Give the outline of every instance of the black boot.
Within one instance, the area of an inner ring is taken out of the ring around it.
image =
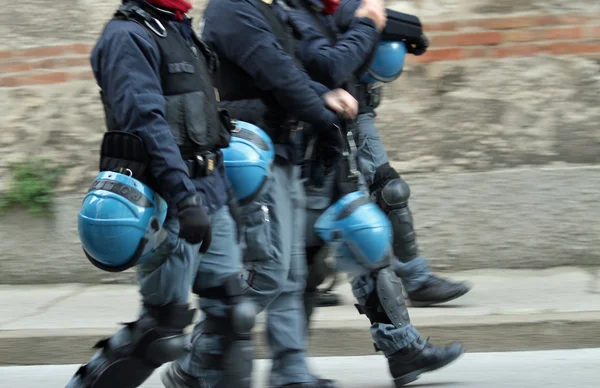
[[[464,352],[464,347],[457,343],[452,344],[444,348],[437,348],[430,344],[425,340],[419,339],[412,344],[388,357],[388,364],[396,387],[401,387],[418,379],[422,373],[433,371],[447,365],[461,356]]]
[[[455,283],[433,275],[429,275],[428,279],[423,284],[420,288],[408,294],[411,306],[416,307],[425,307],[450,301],[462,296],[469,292],[472,287],[468,284],[463,282]]]
[[[208,385],[200,378],[195,378],[185,373],[177,363],[178,362],[173,362],[167,366],[161,375],[161,381],[165,388],[208,388]]]
[[[336,388],[338,387],[335,381],[326,379],[318,379],[317,382],[313,383],[297,383],[287,384],[283,386],[279,387],[282,388]]]
[[[316,304],[315,302],[316,307],[321,307],[336,306],[340,304],[339,296],[329,291],[326,291],[318,290],[316,296]]]

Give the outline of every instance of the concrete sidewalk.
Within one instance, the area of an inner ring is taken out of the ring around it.
[[[443,343],[455,340],[464,342],[469,351],[535,350],[565,348],[600,347],[600,268],[585,268],[564,267],[545,270],[480,270],[459,272],[443,275],[453,279],[471,281],[474,285],[473,291],[460,299],[437,308],[410,308],[411,319],[423,336],[431,336],[433,343]],[[91,347],[98,340],[112,333],[119,327],[117,323],[135,319],[138,308],[138,296],[135,286],[117,285],[89,285],[68,284],[43,286],[0,286],[0,364],[45,364],[78,363],[86,360],[93,351]],[[367,318],[356,313],[348,283],[343,283],[336,290],[344,301],[344,305],[317,309],[310,341],[310,348],[312,356],[367,355],[373,354]],[[256,356],[268,357],[261,334]],[[260,315],[257,330],[263,330],[264,315]]]

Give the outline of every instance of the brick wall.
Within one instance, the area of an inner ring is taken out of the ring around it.
[[[420,57],[409,56],[409,63],[465,60],[480,58],[522,57],[542,54],[557,55],[600,54],[600,14],[563,14],[555,15],[512,16],[507,17],[444,21],[426,24],[424,28],[431,40],[431,49],[424,55]],[[23,50],[0,50],[0,88],[7,88],[34,85],[56,84],[65,82],[92,79],[89,63],[90,44],[71,44],[63,45],[36,47]]]
[[[565,14],[558,15],[513,16],[509,17],[450,21],[429,24],[425,24],[425,29],[431,38],[432,49],[426,54],[418,58],[409,58],[412,62],[431,62],[449,60],[460,60],[478,58],[498,58],[516,56],[527,56],[541,54],[559,55],[600,53],[600,15]]]

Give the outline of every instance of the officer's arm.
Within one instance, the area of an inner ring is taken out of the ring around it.
[[[326,86],[320,83],[313,80],[310,80],[309,85],[312,90],[320,96],[322,96],[326,93],[330,91],[330,89]]]
[[[195,193],[194,185],[189,178],[187,170],[168,124],[165,118],[166,102],[163,95],[159,73],[160,55],[154,39],[140,26],[131,22],[121,22],[124,28],[108,37],[100,52],[92,56],[92,68],[121,130],[135,134],[141,138],[151,158],[150,168],[160,187],[162,193],[175,203]]]
[[[343,32],[349,29],[354,21],[355,17],[355,11],[359,8],[361,4],[361,0],[342,0],[341,3],[333,15],[334,21],[338,30]]]
[[[222,0],[206,8],[203,39],[217,48],[219,53],[240,67],[252,77],[263,91],[271,92],[282,107],[298,119],[322,128],[330,127],[336,120],[335,114],[326,108],[322,99],[317,91],[319,87],[312,83],[307,74],[298,67],[293,58],[286,53],[276,39],[262,13],[253,5],[246,1]]]
[[[301,31],[302,39],[299,43],[298,54],[307,71],[314,80],[321,82],[332,88],[338,87],[348,80],[350,76],[360,68],[369,56],[378,40],[379,34],[373,21],[367,18],[354,18],[348,30],[332,45],[329,39],[312,26],[313,31]],[[296,26],[301,29],[305,29],[309,26]]]

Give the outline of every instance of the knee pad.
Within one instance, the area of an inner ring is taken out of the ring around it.
[[[416,243],[416,235],[414,229],[412,215],[408,206],[408,202],[410,195],[410,187],[404,180],[397,178],[387,182],[376,195],[376,200],[378,205],[387,215],[392,224],[393,231],[394,255],[403,262],[411,260],[418,256],[418,251]]]
[[[226,300],[229,306],[229,311],[227,317],[215,317],[207,314],[206,318],[203,324],[203,334],[222,336],[223,351],[221,355],[210,354],[206,353],[202,355],[201,365],[202,369],[223,371],[223,383],[218,386],[231,387],[250,388],[254,353],[252,337],[252,330],[255,324],[258,313],[258,306],[250,299],[244,295],[249,286],[241,273],[230,277],[222,286],[203,291],[198,293],[201,297],[217,298]]]
[[[377,271],[371,274],[375,281],[375,288],[367,298],[365,305],[355,305],[359,313],[367,316],[372,324],[376,323],[391,324],[398,328],[403,327],[410,324],[410,320],[404,297],[402,292],[403,288],[400,280],[394,272],[388,267]]]
[[[389,181],[383,186],[377,200],[379,205],[385,213],[389,213],[394,210],[408,207],[408,202],[411,193],[408,185],[403,179],[398,178]]]
[[[257,305],[245,295],[249,285],[244,277],[244,273],[240,272],[227,278],[221,286],[201,290],[195,289],[194,291],[201,297],[213,299],[224,299],[229,306],[228,316],[224,318],[213,317],[208,314],[206,318],[204,332],[209,333],[228,335],[232,332],[237,333],[250,333],[253,329],[258,311]],[[218,320],[222,326],[215,324]]]
[[[139,320],[125,324],[125,327],[112,337],[99,341],[94,347],[100,351],[86,364],[78,369],[69,387],[86,388],[111,388],[116,386],[126,388],[134,388],[139,386],[161,365],[179,358],[184,352],[186,339],[183,331],[193,320],[194,310],[189,310],[187,305],[168,305],[160,307],[145,306],[145,313]]]

